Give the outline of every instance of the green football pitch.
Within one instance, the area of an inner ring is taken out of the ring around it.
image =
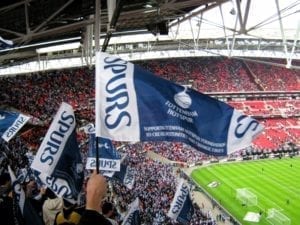
[[[214,164],[207,166],[203,166],[194,170],[191,175],[194,181],[207,192],[237,220],[244,225],[257,224],[262,225],[279,224],[285,224],[279,222],[275,223],[274,220],[267,219],[269,209],[275,209],[290,219],[290,225],[300,225],[300,158],[294,158],[270,159],[252,161],[237,162],[218,164]],[[257,197],[257,204],[252,206],[248,205],[244,202],[237,199],[237,189],[246,188]],[[261,214],[259,222],[250,222],[243,220],[248,212],[257,214]],[[214,187],[209,187],[211,183],[219,184]]]

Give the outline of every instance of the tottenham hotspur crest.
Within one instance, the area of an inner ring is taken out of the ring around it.
[[[192,100],[190,96],[186,93],[187,89],[187,86],[186,88],[185,86],[183,91],[178,93],[174,96],[174,100],[176,103],[176,104],[185,109],[187,109],[191,106],[192,102]]]

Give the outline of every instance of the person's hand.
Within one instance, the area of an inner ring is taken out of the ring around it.
[[[94,170],[88,181],[86,191],[87,191],[86,196],[86,209],[93,210],[100,212],[100,206],[103,199],[104,199],[107,192],[107,183],[105,178],[101,174],[97,174],[95,170]]]
[[[46,191],[47,188],[43,187],[40,188],[40,193],[41,195],[45,195]]]

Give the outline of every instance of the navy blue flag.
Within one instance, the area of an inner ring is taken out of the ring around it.
[[[263,130],[263,127],[254,119],[241,113],[225,103],[198,92],[190,88],[181,86],[159,77],[145,70],[138,66],[114,56],[103,53],[97,53],[96,58],[96,135],[118,141],[170,141],[183,142],[204,153],[219,156],[226,155],[249,146],[254,138]]]
[[[108,172],[104,172],[103,175],[109,177],[116,180],[121,183],[129,189],[131,190],[132,189],[134,185],[135,179],[134,169],[129,167],[130,166],[125,165],[121,163],[121,166],[120,171],[112,172],[114,173]]]
[[[140,213],[140,209],[139,205],[140,203],[138,198],[136,198],[130,205],[130,206],[129,210],[122,223],[122,225],[139,225],[141,224]]]
[[[10,48],[14,47],[13,46],[13,41],[5,39],[3,39],[0,35],[0,50]]]
[[[72,106],[66,103],[62,103],[35,157],[31,167],[42,182],[48,186],[57,196],[62,197],[72,203],[75,203],[82,187],[84,177],[82,160],[77,141],[75,132],[76,122],[74,112]]]
[[[99,143],[98,141],[99,154],[100,158],[99,159],[99,170],[104,171],[120,171],[121,157],[119,153],[117,152],[112,143],[111,140],[104,138],[98,137]],[[95,169],[96,167],[96,142],[95,133],[90,133],[89,140],[89,148],[87,160],[86,169]]]
[[[170,209],[167,215],[173,220],[183,224],[189,224],[193,214],[194,214],[194,210],[192,201],[190,197],[190,187],[185,183],[183,179],[181,179],[176,191],[173,201],[172,201]]]
[[[16,134],[26,123],[30,118],[29,116],[24,115],[20,113],[15,112],[11,112],[2,110],[0,110],[0,134],[2,138],[3,139],[7,142],[16,135]]]

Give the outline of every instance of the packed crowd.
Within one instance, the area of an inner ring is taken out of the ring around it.
[[[297,91],[300,89],[299,74],[296,70],[291,70],[284,68],[262,64],[243,61],[235,59],[228,59],[217,57],[204,58],[206,59],[200,58],[176,59],[156,60],[141,62],[139,64],[148,70],[169,80],[182,84],[188,85],[189,83],[195,89],[201,92],[240,92],[263,91]]]
[[[141,148],[141,143],[134,145],[123,146],[119,152],[129,155],[123,163],[134,169],[135,179],[135,184],[132,190],[130,190],[122,184],[113,180],[109,181],[109,194],[105,202],[111,202],[115,210],[113,218],[119,225],[121,223],[130,203],[137,197],[140,199],[142,207],[141,214],[141,218],[142,224],[179,224],[166,217],[168,211],[176,189],[176,181],[181,177],[178,169],[174,168],[172,164],[165,164],[147,157],[147,151]],[[24,186],[25,191],[36,212],[36,218],[40,218],[41,224],[60,224],[55,222],[57,218],[57,214],[67,207],[69,207],[67,202],[55,196],[49,190],[45,191],[43,186],[39,186],[30,175],[22,181]],[[28,154],[29,150],[20,146],[20,139],[15,139],[8,148],[6,143],[1,143],[1,150],[2,154],[1,161],[1,166],[2,170],[1,177],[1,188],[6,180],[2,180],[6,173],[5,169],[8,164],[13,168],[17,175],[22,175],[23,170],[28,171],[30,162],[30,158]],[[215,224],[215,220],[206,208],[202,209],[194,203],[195,212],[191,224],[207,225],[211,225]],[[76,207],[76,213],[82,213],[85,202],[82,198],[77,201],[80,207]],[[85,151],[87,143],[82,143],[83,156],[86,156]],[[24,224],[24,220],[17,223],[11,222],[6,224]],[[8,193],[2,189],[1,198]],[[14,218],[14,212],[12,216],[10,213],[8,218]],[[88,170],[85,178],[89,177]],[[85,192],[81,193],[84,197]],[[2,204],[0,207],[5,208]],[[5,212],[9,212],[7,208]],[[19,217],[21,218],[20,212]]]
[[[41,143],[54,114],[63,100],[74,106],[78,127],[94,121],[94,109],[93,105],[94,93],[94,70],[86,68],[47,72],[11,77],[2,77],[0,81],[0,95],[1,107],[13,108],[37,118],[28,125],[26,131],[21,131],[19,135],[8,143],[0,142],[1,151],[0,160],[1,169],[0,174],[6,174],[6,167],[9,163],[18,176],[23,171],[28,169],[33,156]],[[147,152],[152,151],[172,161],[181,162],[192,164],[207,159],[206,155],[200,153],[181,143],[144,143],[126,145],[122,150],[129,155],[125,162],[135,170],[136,181],[133,190],[128,191],[126,187],[114,181],[110,181],[109,197],[106,201],[112,202],[116,210],[114,220],[120,223],[129,205],[137,196],[141,200],[143,209],[141,213],[143,224],[177,224],[168,218],[166,214],[176,189],[176,182],[180,174],[172,165],[162,163],[147,157]],[[255,66],[238,60],[213,58],[201,59],[172,59],[156,61],[138,62],[141,66],[167,79],[183,84],[191,84],[193,88],[203,92],[232,92],[268,90],[299,90],[299,74],[293,71],[260,65]],[[43,189],[32,188],[32,181],[27,178],[23,182],[28,198],[33,199],[34,207],[43,224],[43,203],[52,196]],[[195,205],[195,212],[191,224],[209,225],[215,224],[215,220],[206,209]],[[281,136],[266,129],[267,137],[274,135],[272,139],[260,140],[264,145],[267,141],[281,145],[288,141],[296,141],[285,136]],[[77,135],[83,159],[87,158],[87,135],[79,130]],[[284,126],[287,132],[294,133],[293,127],[299,126],[299,121],[289,118],[290,128],[283,122],[277,122]],[[274,79],[268,79],[266,74],[271,72],[281,77],[279,82]],[[7,181],[7,177],[1,177],[1,195],[8,193],[2,187]],[[267,117],[263,119],[266,126],[274,126]],[[278,148],[277,144],[273,146],[266,145],[268,149]],[[24,222],[11,220],[12,224],[21,224]],[[62,201],[57,201],[61,211],[63,207]],[[250,112],[255,107],[249,103]],[[80,200],[80,205],[85,205],[84,200]],[[113,143],[118,147],[124,143]],[[296,135],[299,135],[299,130],[295,129]],[[298,102],[295,109],[299,111]],[[87,172],[86,177],[91,175]],[[282,117],[283,121],[288,119]],[[269,87],[267,90],[265,84]]]

